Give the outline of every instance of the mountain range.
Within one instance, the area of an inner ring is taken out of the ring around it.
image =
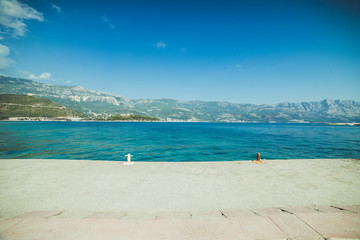
[[[314,102],[267,104],[258,105],[252,104],[243,104],[215,101],[211,102],[203,101],[183,101],[172,99],[132,99],[99,91],[89,90],[79,86],[67,86],[51,84],[46,84],[30,80],[0,76],[0,94],[11,94],[32,95],[51,100],[66,107],[88,115],[98,116],[98,115],[131,114],[136,114],[159,118],[168,121],[199,121],[222,122],[318,122],[322,123],[345,122],[360,122],[360,102],[348,100],[325,100]]]

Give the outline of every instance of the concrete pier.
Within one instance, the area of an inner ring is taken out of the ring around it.
[[[228,162],[197,162],[175,163],[141,162],[127,166],[121,162],[99,161],[51,160],[31,160],[10,159],[0,161],[0,239],[288,239],[317,239],[360,238],[360,160],[348,159],[272,160],[259,165],[250,161]]]

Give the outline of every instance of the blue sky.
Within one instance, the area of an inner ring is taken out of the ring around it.
[[[225,101],[239,103],[268,103],[314,101],[325,99],[346,99],[360,101],[360,2],[356,0],[299,0],[199,1],[136,1],[94,1],[0,0],[0,73],[7,76],[27,78],[46,83],[66,85],[79,85],[89,89],[103,91],[131,98],[171,98],[185,100]]]

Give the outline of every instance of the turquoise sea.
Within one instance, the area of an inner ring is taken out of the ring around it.
[[[75,159],[98,160],[113,160],[126,161],[124,154],[131,153],[134,161],[219,161],[254,160],[258,151],[264,159],[342,158],[360,158],[360,127],[299,124],[268,124],[246,123],[153,123],[131,122],[0,122],[0,159],[16,158],[37,159]]]

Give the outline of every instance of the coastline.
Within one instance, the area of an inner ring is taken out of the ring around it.
[[[188,121],[184,120],[174,121],[137,121],[129,120],[131,121],[121,120],[85,120],[51,119],[45,119],[37,120],[33,119],[29,120],[22,120],[18,119],[18,120],[1,119],[0,122],[98,122],[105,123],[109,122],[112,123],[116,122],[125,123],[223,123],[221,124],[226,123],[232,124],[230,123],[251,124],[290,124],[313,125],[336,126],[360,126],[360,123],[353,123],[355,122],[347,123],[340,123],[318,122],[263,122],[241,121]]]

